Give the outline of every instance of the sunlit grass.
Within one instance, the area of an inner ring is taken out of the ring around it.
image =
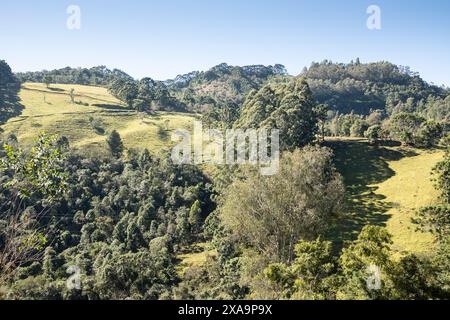
[[[396,204],[393,208],[389,209],[387,213],[390,217],[386,224],[387,228],[393,236],[394,247],[397,251],[424,252],[434,248],[434,237],[430,234],[416,231],[417,227],[411,221],[419,208],[436,203],[438,197],[438,193],[435,189],[431,180],[430,174],[433,166],[444,157],[442,152],[428,152],[418,151],[418,155],[413,157],[408,157],[398,161],[389,163],[390,168],[397,174],[388,180],[377,185],[378,189],[375,193],[386,196],[385,201]]]
[[[327,145],[334,149],[336,156],[336,165],[343,176],[347,187],[347,202],[346,215],[330,235],[339,244],[343,241],[355,239],[365,225],[374,225],[385,226],[393,236],[393,249],[400,254],[407,251],[418,253],[423,253],[434,249],[434,237],[430,234],[417,231],[417,227],[410,221],[419,208],[438,202],[438,194],[433,185],[431,171],[434,166],[443,156],[443,152],[438,150],[428,151],[398,146],[373,146],[361,139],[329,139]]]
[[[72,147],[80,150],[105,152],[106,148],[105,140],[109,132],[116,129],[120,134],[127,149],[140,149],[147,148],[152,151],[157,152],[171,145],[171,134],[174,130],[191,128],[195,116],[184,113],[175,113],[161,112],[155,115],[144,115],[129,109],[108,93],[107,88],[89,86],[53,84],[48,89],[44,84],[36,83],[24,83],[20,92],[21,103],[25,108],[19,117],[12,118],[2,127],[4,131],[3,135],[15,134],[21,143],[30,144],[41,130],[67,137]],[[76,103],[72,103],[69,93],[72,88],[74,89]]]

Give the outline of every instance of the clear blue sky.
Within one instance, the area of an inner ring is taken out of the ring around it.
[[[450,86],[450,0],[220,0],[34,0],[0,0],[0,59],[5,59],[15,71],[30,71],[53,68],[104,65],[113,68],[120,68],[137,78],[148,76],[161,80],[195,70],[205,70],[221,62],[237,65],[280,63],[286,65],[290,73],[295,75],[312,62],[327,59],[340,62],[347,62],[357,57],[363,62],[386,60],[409,66],[427,81]],[[366,26],[366,8],[373,3],[381,8],[382,30],[371,31]],[[81,30],[71,31],[66,28],[67,8],[71,3],[81,7]]]

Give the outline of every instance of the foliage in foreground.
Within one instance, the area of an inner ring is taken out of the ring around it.
[[[26,196],[21,198],[15,211],[18,220],[24,223],[9,224],[10,215],[7,211],[0,215],[0,226],[9,225],[14,229],[12,235],[26,234],[27,230],[33,234],[41,234],[45,237],[38,247],[35,241],[19,242],[28,249],[21,251],[29,254],[23,260],[8,266],[9,277],[1,284],[8,286],[7,298],[16,299],[156,299],[167,297],[178,280],[175,270],[175,253],[183,246],[188,245],[198,237],[198,229],[211,207],[208,179],[195,167],[173,165],[169,159],[157,157],[144,150],[141,154],[129,154],[129,160],[86,158],[68,151],[57,161],[54,157],[61,152],[60,148],[47,142],[54,141],[43,136],[28,153],[20,153],[13,147],[6,147],[5,165],[0,177],[3,186],[0,197],[2,207],[8,206],[12,195],[19,190]],[[5,253],[12,247],[8,243],[17,244],[20,238],[9,237],[9,233],[0,236],[0,252]],[[50,167],[56,162],[61,167],[57,170],[64,178],[64,190],[55,189],[52,185],[61,185]],[[78,289],[66,285],[74,270],[81,278],[82,286]],[[43,188],[46,192],[23,193],[23,184],[26,180],[34,189]],[[51,205],[43,206],[47,198],[53,198]],[[56,201],[54,191],[60,195]],[[29,176],[30,180],[22,179]]]
[[[366,226],[362,231],[357,240],[344,249],[341,255],[337,258],[332,255],[331,242],[318,240],[313,242],[301,242],[295,247],[296,259],[291,265],[277,264],[269,266],[265,271],[265,275],[270,281],[281,297],[292,299],[380,299],[448,299],[450,295],[450,275],[448,271],[450,252],[448,243],[442,243],[436,254],[429,256],[417,256],[413,254],[405,255],[398,261],[393,258],[393,253],[390,246],[392,244],[391,237],[383,227]]]

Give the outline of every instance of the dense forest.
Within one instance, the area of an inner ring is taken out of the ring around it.
[[[176,77],[174,80],[169,80],[165,82],[174,93],[192,109],[203,112],[206,110],[213,108],[239,107],[242,103],[249,92],[254,89],[258,89],[269,80],[278,77],[283,77],[287,76],[287,71],[283,65],[268,66],[257,65],[240,67],[238,66],[231,66],[224,63],[214,67],[204,72],[193,72],[189,74]]]
[[[110,155],[93,155],[74,150],[66,137],[40,132],[33,145],[23,145],[14,135],[0,136],[0,299],[365,299],[450,299],[450,125],[450,97],[448,89],[428,84],[410,70],[386,62],[363,64],[358,59],[350,64],[314,63],[297,77],[290,76],[282,65],[234,67],[223,64],[204,72],[195,72],[164,82],[147,78],[136,80],[121,71],[102,67],[13,74],[6,62],[0,60],[0,115],[5,120],[22,111],[17,95],[21,82],[103,85],[128,108],[151,116],[160,111],[195,112],[211,128],[275,128],[280,130],[281,152],[280,173],[264,177],[253,166],[211,166],[177,165],[171,160],[169,149],[159,153],[125,148],[119,132],[113,130],[105,140]],[[394,143],[426,150],[439,148],[446,153],[433,170],[434,185],[440,196],[438,203],[420,209],[413,218],[416,228],[434,234],[436,249],[426,254],[405,252],[399,257],[392,247],[392,235],[381,225],[366,225],[347,243],[331,237],[335,227],[346,217],[348,186],[337,166],[335,154],[324,142],[325,136],[366,138],[375,149]],[[213,252],[204,263],[179,271],[179,255],[200,243],[209,243]],[[80,275],[81,286],[67,286],[68,274]],[[376,290],[367,285],[372,268],[379,277],[373,280]]]
[[[302,74],[308,81],[318,102],[329,105],[331,110],[341,113],[353,113],[366,115],[375,110],[383,110],[388,114],[398,113],[403,111],[410,112],[422,111],[426,108],[427,100],[433,98],[444,99],[449,93],[447,89],[428,84],[416,73],[412,72],[408,67],[401,67],[388,62],[383,62],[364,64],[357,60],[348,64],[342,64],[325,61],[321,63],[312,63],[310,68],[303,70]]]

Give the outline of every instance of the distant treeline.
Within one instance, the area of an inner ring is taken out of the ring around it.
[[[86,68],[72,68],[68,67],[60,69],[48,71],[46,70],[34,72],[16,73],[16,77],[22,82],[39,82],[43,83],[46,82],[64,84],[77,84],[82,85],[105,86],[109,85],[114,79],[121,79],[134,80],[131,76],[124,72],[118,69],[111,70],[103,66],[96,66],[98,67]]]
[[[66,68],[49,71],[19,73],[15,74],[20,81],[107,86],[112,89],[111,93],[131,106],[140,109],[190,111],[209,113],[224,109],[239,110],[252,90],[258,90],[268,83],[287,82],[291,77],[283,65],[266,66],[258,65],[240,67],[221,64],[203,72],[197,71],[178,76],[173,80],[159,81],[148,78],[137,81],[123,71],[116,69],[111,70],[103,66],[89,68]],[[347,114],[368,115],[376,110],[380,110],[388,116],[403,112],[418,112],[436,120],[445,120],[447,117],[449,89],[427,83],[416,73],[405,67],[386,62],[380,62],[364,64],[357,59],[348,63],[336,63],[326,60],[320,63],[314,62],[300,74],[307,81],[318,104],[325,104],[333,114]],[[152,92],[143,95],[136,93],[146,85]]]

